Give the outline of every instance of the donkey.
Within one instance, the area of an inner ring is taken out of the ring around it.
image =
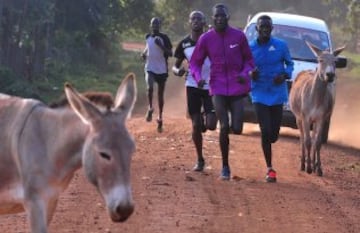
[[[302,155],[301,160],[301,170],[305,171],[305,155],[307,159],[306,171],[310,174],[314,171],[318,176],[322,176],[323,174],[321,166],[320,152],[322,141],[322,133],[325,121],[329,121],[332,113],[335,99],[335,87],[334,83],[336,78],[335,71],[337,56],[342,52],[345,47],[338,48],[332,54],[328,51],[323,51],[312,44],[308,42],[306,43],[317,58],[318,62],[317,70],[313,71],[309,70],[300,72],[293,83],[292,86],[289,97],[289,101],[290,107],[296,118],[296,122],[300,132],[300,139]],[[312,160],[310,160],[310,155],[312,156]],[[310,132],[312,128],[312,133]]]
[[[106,204],[107,210],[113,222],[124,222],[134,212],[134,207],[130,182],[130,169],[131,157],[135,150],[135,142],[125,126],[125,122],[135,103],[137,93],[135,75],[131,72],[122,82],[117,91],[113,106],[109,108],[101,108],[80,94],[69,84],[65,84],[65,94],[68,102],[67,106],[51,108],[36,100],[16,97],[0,94],[0,214],[12,214],[26,211],[32,233],[46,233],[55,210],[60,192],[67,188],[76,170],[83,166],[87,178],[97,189]]]

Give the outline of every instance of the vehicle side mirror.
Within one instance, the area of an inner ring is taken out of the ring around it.
[[[338,56],[336,62],[335,61],[336,68],[345,68],[347,65],[347,59],[346,57]]]

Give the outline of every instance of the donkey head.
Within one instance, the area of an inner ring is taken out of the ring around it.
[[[124,79],[119,87],[116,95],[114,107],[103,112],[68,84],[66,84],[65,89],[66,96],[72,108],[75,112],[88,127],[88,131],[83,148],[82,157],[82,162],[87,177],[90,182],[97,187],[99,192],[105,201],[110,216],[113,221],[120,222],[125,221],[132,213],[134,209],[130,181],[130,169],[131,157],[135,150],[135,143],[126,128],[125,121],[130,113],[134,105],[136,97],[136,88],[135,75],[131,73]]]
[[[345,48],[345,46],[342,47],[337,49],[332,53],[331,53],[327,50],[322,50],[317,47],[309,42],[307,40],[306,43],[310,49],[314,54],[317,58],[318,62],[317,72],[319,73],[319,78],[323,81],[328,82],[330,83],[334,81],[336,77],[335,74],[336,63],[337,57]]]

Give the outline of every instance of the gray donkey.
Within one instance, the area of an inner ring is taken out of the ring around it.
[[[65,84],[66,105],[51,108],[36,100],[16,97],[0,94],[0,214],[11,214],[26,211],[30,225],[31,233],[45,233],[54,213],[59,195],[69,184],[76,170],[83,166],[87,178],[97,189],[104,200],[111,219],[115,222],[123,222],[133,213],[134,207],[130,182],[130,169],[131,157],[135,150],[135,143],[124,124],[133,107],[136,99],[136,88],[135,75],[131,72],[122,82],[118,89],[113,106],[103,108],[81,95],[69,84]]]
[[[342,52],[345,47],[338,48],[332,54],[328,51],[323,51],[310,43],[306,42],[309,47],[318,59],[318,65],[316,71],[309,70],[300,72],[293,83],[290,93],[289,98],[290,107],[296,118],[296,122],[300,132],[300,139],[302,155],[301,160],[301,170],[305,171],[305,156],[307,160],[306,172],[311,173],[316,171],[318,176],[322,176],[323,174],[321,166],[320,154],[320,150],[322,142],[322,134],[325,120],[329,121],[332,113],[335,99],[335,87],[334,83],[336,78],[335,71],[337,56]],[[312,159],[309,158],[311,154]]]

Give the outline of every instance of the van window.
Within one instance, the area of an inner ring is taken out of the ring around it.
[[[315,56],[308,47],[305,42],[305,40],[313,44],[322,50],[330,49],[330,45],[328,35],[324,32],[303,28],[284,25],[279,25],[273,24],[274,27],[272,33],[273,36],[282,39],[286,41],[293,59],[302,60],[315,60]],[[257,37],[257,32],[255,28],[256,24],[250,24],[246,29],[246,33],[247,39],[250,41]]]

